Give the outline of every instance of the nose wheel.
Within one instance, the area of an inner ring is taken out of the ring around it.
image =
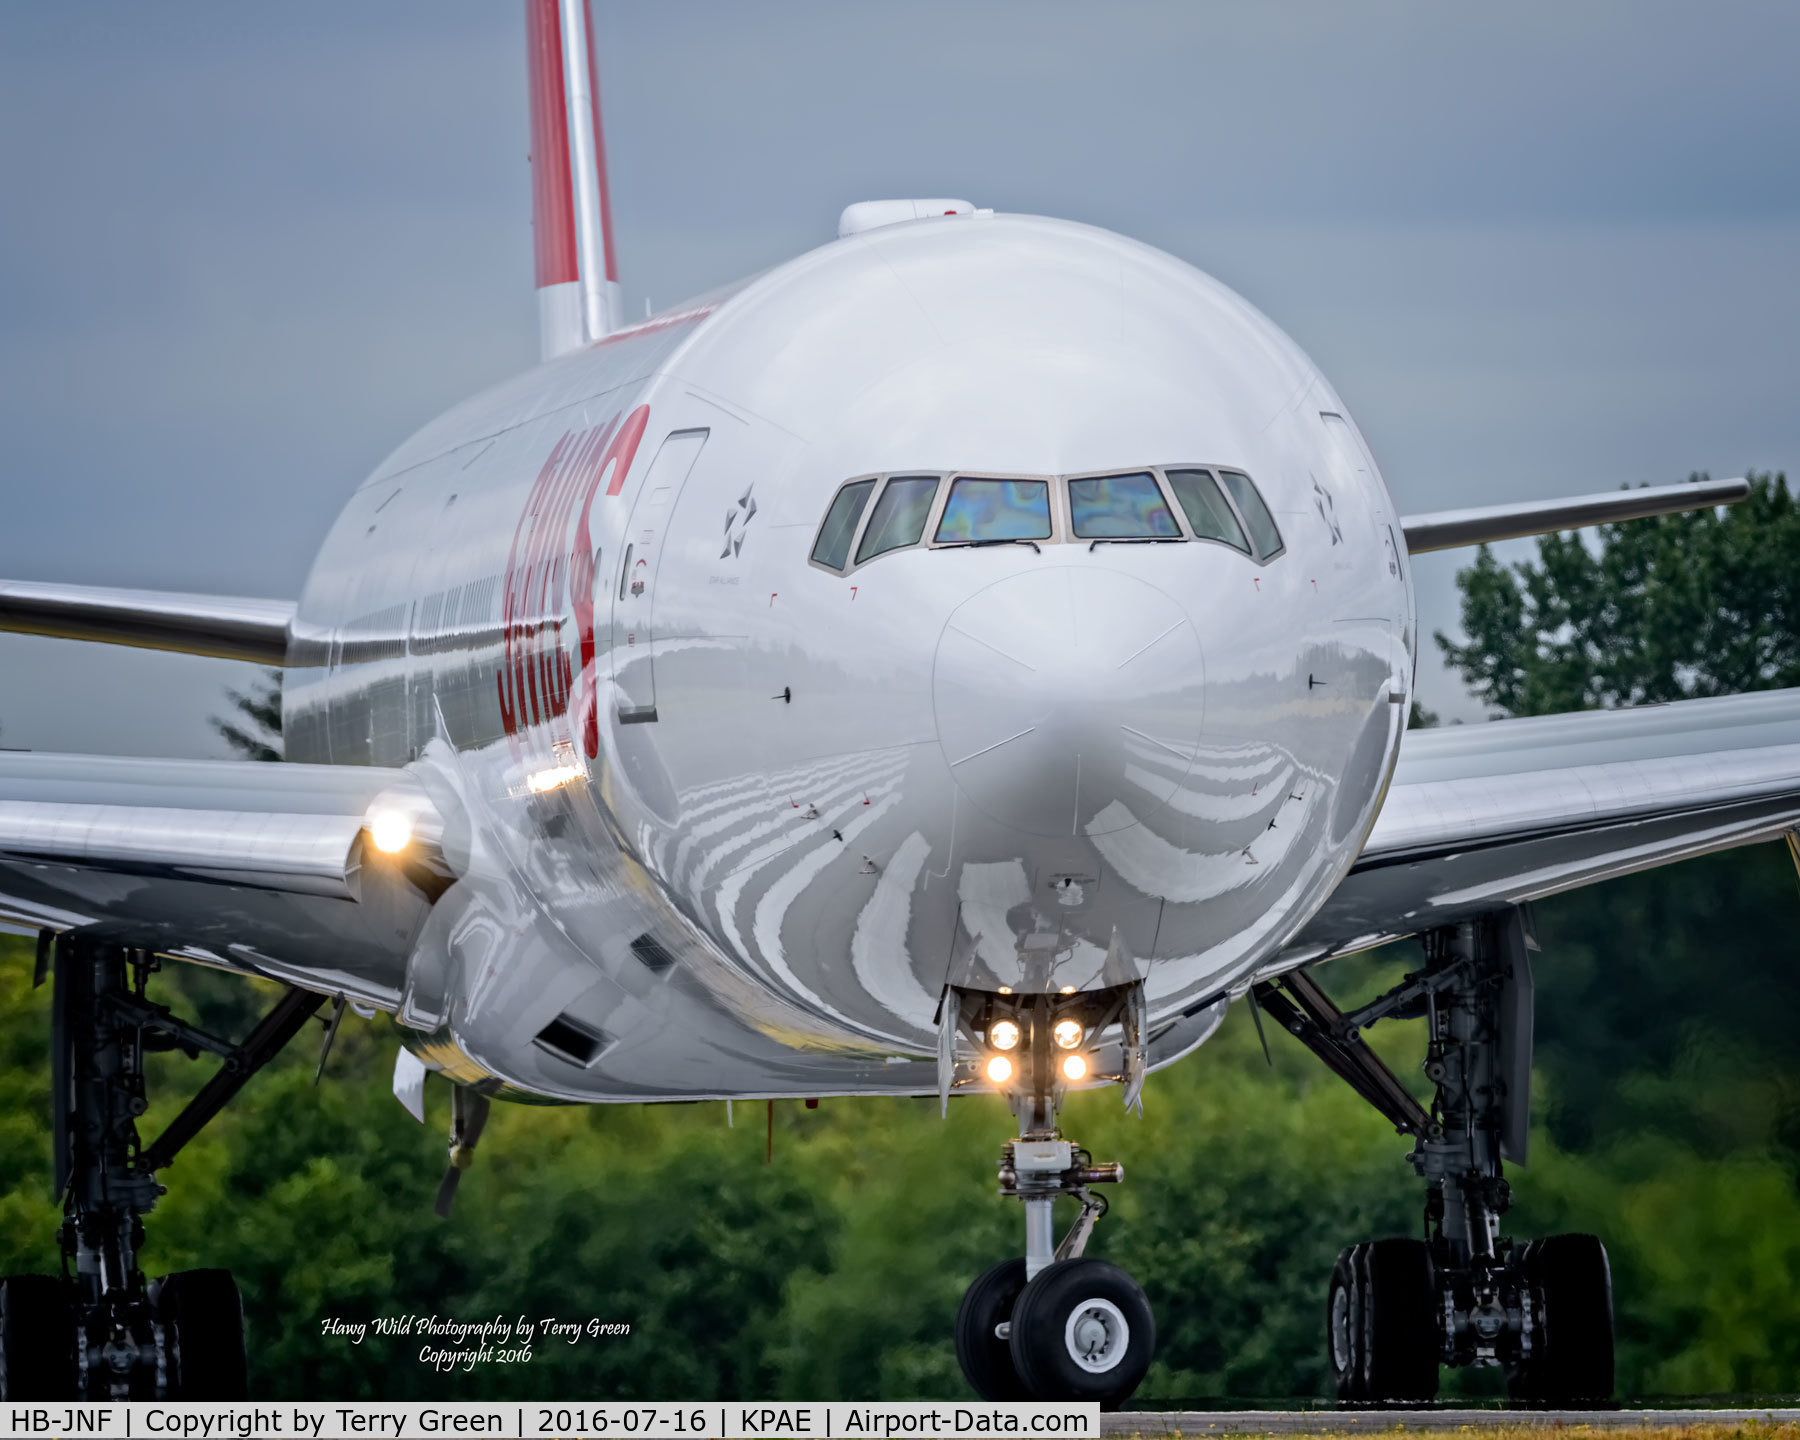
[[[992,1401],[1018,1401],[1032,1398],[1014,1362],[1010,1341],[1011,1323],[1018,1300],[1027,1285],[1025,1258],[1013,1256],[984,1272],[966,1291],[956,1319],[955,1342],[958,1360],[966,1379],[981,1398]]]
[[[1098,1402],[1104,1407],[1115,1407],[1131,1396],[1144,1377],[1154,1352],[1155,1328],[1151,1308],[1139,1284],[1124,1270],[1099,1259],[1080,1257],[1052,1264],[1025,1287],[1015,1305],[1009,1339],[1013,1365],[1032,1398]]]

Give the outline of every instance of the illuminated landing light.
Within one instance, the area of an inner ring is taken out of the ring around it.
[[[527,778],[527,788],[533,793],[542,793],[565,786],[583,777],[584,773],[581,767],[569,764],[550,767],[530,774]]]
[[[999,987],[998,993],[1002,995],[1010,995],[1014,992],[1012,987],[1003,985]]]
[[[1072,1050],[1079,1045],[1083,1037],[1083,1028],[1077,1020],[1065,1019],[1056,1023],[1053,1032],[1055,1042],[1060,1049]]]
[[[989,1030],[989,1040],[997,1049],[1009,1051],[1015,1048],[1019,1042],[1020,1032],[1018,1025],[1012,1021],[1002,1019],[994,1023]]]
[[[1066,1079],[1070,1081],[1079,1081],[1085,1077],[1088,1067],[1085,1058],[1077,1054],[1067,1056],[1063,1059],[1061,1068]]]
[[[371,839],[377,850],[391,854],[404,850],[412,840],[413,826],[410,818],[399,811],[386,811],[373,816],[368,828]]]
[[[1013,1070],[1012,1063],[1005,1056],[993,1056],[987,1062],[985,1070],[988,1079],[995,1084],[1003,1084],[1012,1078]]]
[[[1071,995],[1075,993],[1075,987],[1071,985],[1064,985],[1059,992],[1063,995]]]

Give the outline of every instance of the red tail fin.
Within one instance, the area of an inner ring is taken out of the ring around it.
[[[546,359],[586,345],[612,332],[621,322],[621,298],[613,240],[593,31],[588,0],[526,0],[536,263],[542,357]]]

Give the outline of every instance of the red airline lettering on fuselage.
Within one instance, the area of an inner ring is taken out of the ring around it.
[[[564,433],[553,448],[534,483],[514,535],[504,575],[502,597],[502,664],[496,679],[503,730],[509,735],[567,713],[577,674],[585,678],[581,709],[583,748],[591,759],[599,753],[594,588],[595,559],[590,519],[591,505],[604,479],[608,495],[619,495],[648,421],[648,406],[639,406],[622,420],[617,414],[602,426]],[[565,598],[572,602],[580,660],[579,673],[562,643]],[[565,543],[571,514],[578,514],[573,541]]]

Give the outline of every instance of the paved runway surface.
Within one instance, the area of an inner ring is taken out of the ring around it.
[[[1751,1421],[1800,1424],[1800,1408],[1682,1409],[1583,1411],[1534,1411],[1490,1409],[1326,1410],[1267,1411],[1125,1412],[1102,1416],[1102,1435],[1212,1435],[1273,1434],[1294,1435],[1354,1432],[1378,1433],[1402,1426],[1414,1431],[1561,1425],[1603,1428],[1681,1427],[1712,1424],[1733,1425]]]

